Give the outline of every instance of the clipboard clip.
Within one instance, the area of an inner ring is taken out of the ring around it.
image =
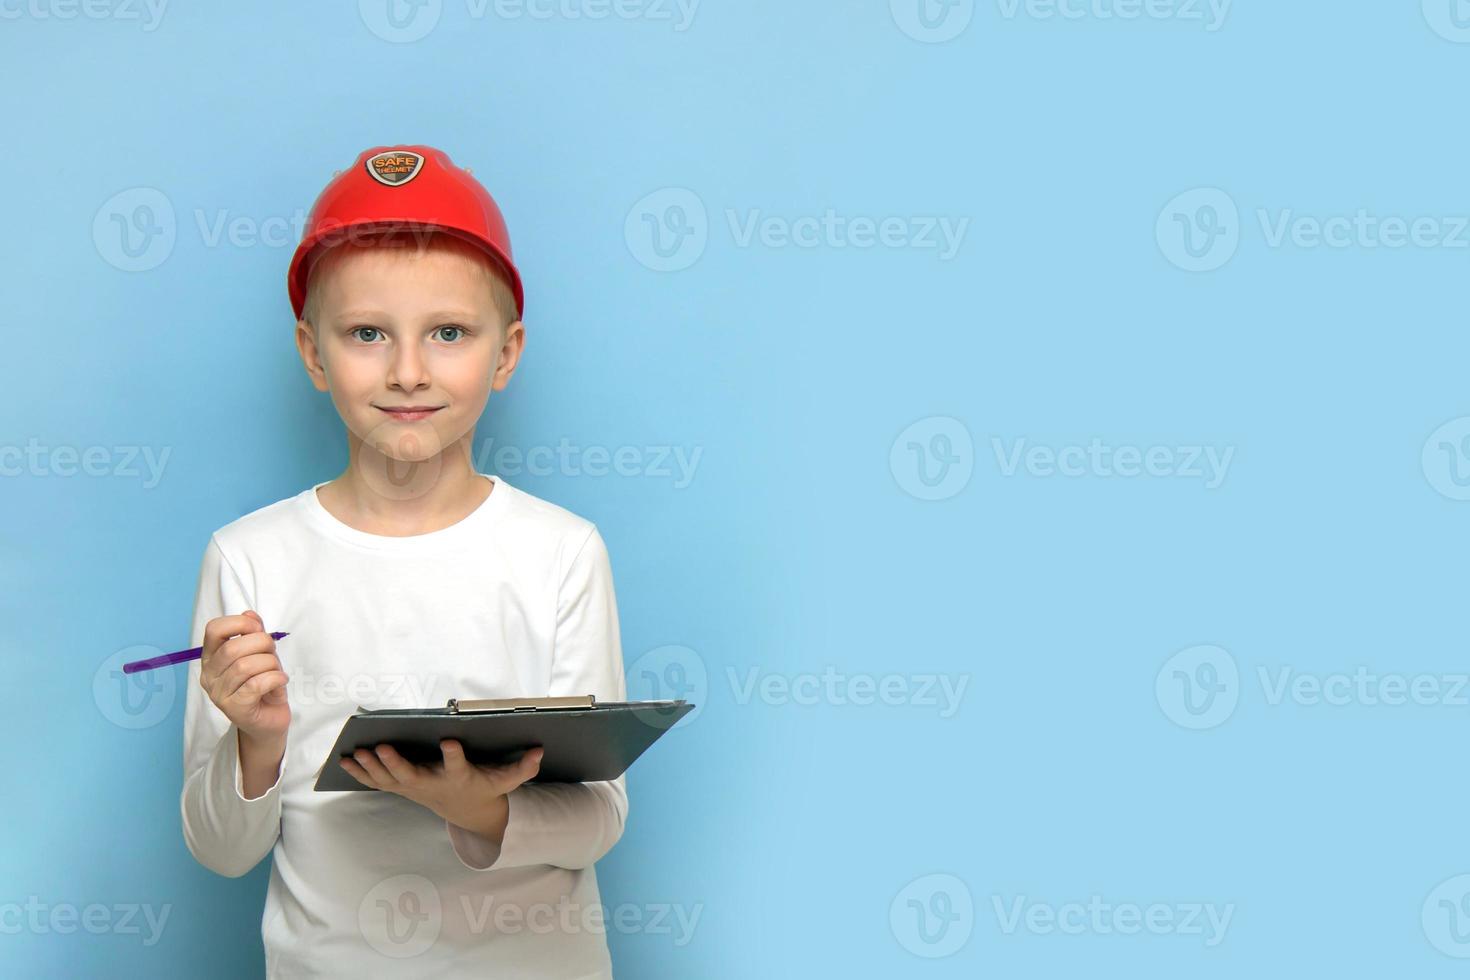
[[[454,698],[448,699],[446,709],[449,714],[468,714],[506,712],[523,712],[547,709],[592,709],[596,708],[595,695],[542,697],[518,697],[499,699],[474,699],[462,700]]]

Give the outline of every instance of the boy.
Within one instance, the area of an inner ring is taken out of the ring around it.
[[[538,769],[540,749],[503,768],[469,764],[458,741],[444,740],[442,762],[415,766],[384,745],[340,764],[375,792],[317,793],[311,787],[345,719],[358,707],[424,707],[459,698],[593,694],[601,701],[625,697],[617,613],[607,550],[593,523],[472,468],[473,430],[492,390],[505,390],[523,349],[522,288],[499,209],[481,185],[433,147],[369,149],[321,192],[288,273],[298,349],[316,389],[329,393],[348,430],[349,465],[342,475],[235,520],[212,534],[203,559],[190,635],[205,651],[189,668],[181,810],[185,840],[196,860],[222,875],[242,876],[270,851],[274,858],[261,926],[268,975],[294,978],[403,976],[584,978],[611,976],[594,863],[620,839],[627,809],[624,779],[586,784],[528,784]],[[278,647],[267,629],[291,632]]]

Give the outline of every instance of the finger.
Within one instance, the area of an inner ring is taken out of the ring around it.
[[[486,766],[482,768],[492,779],[497,792],[506,794],[534,776],[538,772],[543,750],[538,747],[529,750],[516,762],[498,766]]]
[[[205,677],[217,678],[226,673],[230,667],[240,659],[254,654],[267,653],[275,655],[275,640],[267,633],[253,631],[228,638],[214,652],[208,664],[201,667],[201,682]]]
[[[257,663],[250,668],[210,679],[207,684],[201,679],[201,684],[216,704],[223,706],[226,702],[235,701],[249,705],[264,692],[269,689],[261,682],[252,687],[246,686],[258,676],[273,673],[285,675],[278,664],[267,661]]]
[[[252,609],[240,614],[216,617],[206,623],[205,634],[206,643],[211,640],[215,641],[215,645],[230,637],[254,631],[261,621]]]
[[[245,706],[253,705],[275,690],[283,690],[288,683],[289,677],[282,671],[269,671],[254,675],[246,680],[225,700]],[[279,703],[279,696],[272,699],[271,703]]]
[[[383,744],[376,747],[376,755],[395,781],[408,785],[419,775],[417,767],[399,754],[391,745]]]
[[[371,749],[361,748],[354,751],[353,758],[381,785],[396,784],[396,781]]]
[[[440,743],[446,773],[457,775],[461,774],[468,769],[468,763],[461,743],[455,739],[443,739]]]
[[[348,758],[341,758],[339,763],[347,772],[364,785],[370,786],[374,788],[378,788],[370,774],[365,771],[354,759]]]
[[[258,617],[240,615],[218,617],[207,622],[204,634],[202,660],[207,664],[226,641],[233,637],[261,631],[263,624]]]
[[[521,757],[513,762],[496,765],[485,765],[481,767],[490,774],[511,779],[519,778],[523,773],[534,774],[539,768],[539,764],[545,750],[540,747],[534,747],[525,751]]]
[[[218,691],[226,697],[232,696],[244,682],[258,674],[282,670],[281,664],[275,654],[270,652],[261,652],[244,655],[232,662],[228,668],[219,674],[215,682]]]
[[[265,632],[263,619],[259,613],[252,609],[245,611],[242,615],[246,616],[253,620],[255,624],[255,628],[251,632]]]

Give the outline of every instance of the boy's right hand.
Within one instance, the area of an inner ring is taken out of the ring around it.
[[[210,699],[244,735],[263,742],[284,740],[291,716],[286,687],[288,679],[276,655],[276,640],[264,630],[262,618],[251,609],[243,614],[212,619],[206,624],[201,661],[200,685]]]

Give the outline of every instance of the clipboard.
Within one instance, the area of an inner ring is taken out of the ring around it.
[[[527,750],[541,745],[545,751],[534,782],[582,782],[612,780],[620,775],[666,731],[695,706],[684,700],[597,702],[593,695],[558,697],[451,700],[442,708],[357,709],[345,722],[330,753],[316,774],[315,792],[378,791],[359,782],[336,761],[357,750],[388,742],[408,761],[422,765],[443,760],[439,740],[453,737],[463,745],[468,762],[497,766],[515,761]]]

